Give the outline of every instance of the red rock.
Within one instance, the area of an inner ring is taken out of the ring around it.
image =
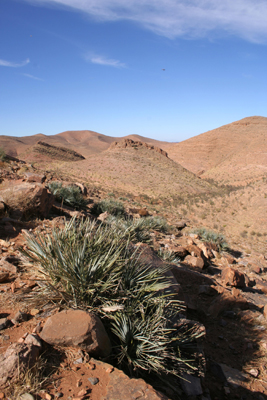
[[[246,286],[245,279],[245,275],[234,269],[229,267],[226,267],[222,272],[221,277],[225,284],[231,286],[240,287],[244,287]]]
[[[79,310],[68,310],[52,315],[46,322],[40,335],[43,340],[51,345],[70,346],[74,346],[83,349],[89,353],[101,357],[107,357],[111,351],[111,346],[109,338],[101,321],[95,314]]]
[[[169,250],[175,254],[178,258],[183,259],[188,255],[188,252],[185,247],[181,246],[179,246],[169,245],[168,247],[168,251]]]
[[[265,305],[263,310],[263,314],[266,319],[267,319],[267,305]]]
[[[198,246],[194,245],[190,245],[186,247],[186,249],[191,256],[196,257],[202,258],[201,257],[203,256],[203,252],[202,251]]]
[[[8,380],[12,380],[13,378],[17,378],[19,370],[25,368],[31,368],[36,361],[40,351],[40,347],[36,346],[32,344],[19,343],[15,343],[8,347],[5,353],[0,355],[0,385],[5,384]]]
[[[131,379],[125,374],[121,371],[114,367],[114,371],[108,375],[109,381],[106,387],[106,392],[104,395],[100,396],[98,400],[131,400],[135,399],[144,400],[169,400],[166,396],[156,391],[153,387],[148,384],[142,379]],[[106,370],[112,366],[106,363],[97,360],[93,360],[98,367],[104,368]]]
[[[0,283],[2,283],[8,281],[9,277],[9,273],[6,273],[0,272]]]
[[[257,279],[256,281],[256,285],[257,289],[261,290],[263,293],[267,295],[267,282],[265,281],[264,281]]]
[[[204,255],[207,259],[211,259],[214,258],[214,255],[212,251],[213,250],[212,245],[211,243],[201,242],[200,243],[199,241],[198,246],[202,251]]]
[[[78,392],[78,397],[82,397],[86,395],[87,394],[87,390],[85,389],[83,389]]]
[[[222,256],[221,259],[221,260],[225,262],[226,264],[227,265],[231,265],[236,263],[236,259],[232,256],[229,254],[224,254],[223,258]]]
[[[199,257],[196,257],[189,255],[186,258],[185,256],[184,262],[185,262],[193,267],[197,267],[198,268],[203,269],[204,265],[204,263],[203,259]]]
[[[208,310],[208,314],[212,316],[213,317],[217,317],[221,312],[231,310],[234,308],[246,309],[248,306],[247,300],[240,295],[237,297],[230,293],[228,290],[224,289],[224,291],[218,296],[213,300]]]
[[[27,172],[25,174],[26,182],[32,182],[43,183],[45,181],[46,177],[46,176],[42,174],[43,175]]]
[[[22,183],[12,182],[8,188],[2,189],[0,191],[0,195],[6,205],[7,205],[10,215],[15,218],[39,216],[43,217],[48,214],[52,205],[54,201],[54,197],[49,193],[45,187],[38,183]]]
[[[262,271],[261,267],[258,265],[254,263],[251,263],[250,265],[251,271],[257,274],[260,274]]]

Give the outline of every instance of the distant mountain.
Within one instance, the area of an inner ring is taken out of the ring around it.
[[[111,137],[93,131],[85,130],[80,131],[67,131],[54,135],[49,136],[42,134],[38,134],[30,136],[20,137],[4,136],[0,136],[0,146],[3,147],[7,154],[12,156],[21,158],[25,155],[25,159],[30,160],[31,157],[29,149],[39,141],[42,141],[48,144],[60,147],[64,147],[79,153],[86,157],[92,154],[96,154],[101,152],[107,150],[112,142],[119,141],[126,138],[136,140],[142,141],[155,146],[160,147],[168,145],[168,143],[155,140],[136,135],[129,135],[122,138],[118,137]],[[24,154],[27,149],[28,151]]]
[[[182,142],[168,145],[164,147],[170,158],[179,163],[187,169],[204,178],[212,178],[223,183],[237,183],[244,184],[267,175],[267,118],[255,116],[246,118],[196,136]]]

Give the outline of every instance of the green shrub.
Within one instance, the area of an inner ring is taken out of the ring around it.
[[[112,215],[119,216],[121,216],[125,214],[125,210],[123,205],[121,202],[111,199],[105,199],[98,202],[100,203],[95,203],[93,207],[91,208],[91,212],[94,214],[99,215],[102,213],[107,212]]]
[[[43,281],[43,286],[39,290],[40,294],[55,301],[60,299],[68,305],[93,311],[100,316],[111,338],[113,349],[112,357],[114,364],[123,368],[126,372],[136,375],[142,375],[150,373],[168,374],[173,377],[178,376],[184,370],[188,371],[191,367],[188,362],[184,352],[187,345],[195,340],[198,334],[191,331],[183,332],[172,328],[171,318],[178,318],[179,312],[184,308],[183,304],[175,300],[169,279],[166,275],[168,266],[158,266],[154,268],[141,262],[140,257],[129,245],[129,236],[127,229],[119,231],[115,225],[102,224],[98,226],[89,220],[79,221],[74,218],[70,222],[65,222],[64,230],[54,229],[52,233],[38,234],[26,233],[27,245],[28,249],[22,252],[38,271]]]
[[[64,187],[61,182],[51,182],[47,185],[50,191],[55,197],[58,202],[63,202],[65,205],[70,206],[76,209],[82,209],[86,207],[88,203],[88,202],[83,196],[80,191],[79,187],[72,185]]]
[[[164,232],[168,232],[170,228],[166,220],[160,217],[149,217],[137,219],[126,219],[114,216],[109,216],[105,222],[114,226],[117,230],[119,234],[128,235],[129,239],[133,242],[141,242],[148,243],[152,241],[150,233],[152,230]]]
[[[174,252],[168,249],[161,247],[160,247],[157,253],[160,258],[165,261],[172,263],[177,264],[181,261],[179,257],[176,256]]]
[[[208,230],[204,228],[200,228],[193,231],[195,234],[199,235],[201,240],[206,242],[210,242],[214,243],[218,246],[218,250],[221,251],[225,251],[228,249],[228,245],[224,236],[220,234],[210,230]]]

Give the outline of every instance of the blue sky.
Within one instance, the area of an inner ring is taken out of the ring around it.
[[[255,115],[267,116],[267,0],[51,0],[0,0],[0,135],[24,136],[39,133],[51,135],[67,130],[92,130],[106,135],[117,136],[136,134],[161,140],[180,141],[242,118]]]

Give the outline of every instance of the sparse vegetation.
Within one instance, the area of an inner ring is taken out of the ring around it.
[[[112,215],[117,216],[123,216],[125,212],[124,206],[121,202],[111,199],[104,199],[97,203],[95,203],[91,210],[92,213],[98,215],[102,213],[107,212]]]
[[[100,316],[110,335],[113,345],[113,362],[129,373],[139,375],[150,373],[159,373],[177,376],[184,370],[189,370],[193,368],[183,356],[184,346],[193,342],[199,334],[195,331],[183,332],[172,328],[171,320],[183,309],[183,305],[178,301],[174,301],[169,280],[166,276],[168,266],[162,266],[155,268],[143,264],[140,260],[140,256],[129,245],[129,238],[128,231],[122,229],[118,232],[117,225],[102,224],[98,226],[89,220],[79,221],[74,218],[70,221],[66,222],[64,230],[54,229],[52,234],[40,235],[26,234],[28,250],[22,252],[33,264],[42,278],[45,287],[39,289],[39,295],[48,296],[56,301],[56,298],[72,306],[92,310]]]
[[[179,257],[176,256],[174,252],[170,250],[163,247],[160,247],[157,253],[160,258],[165,261],[172,263],[177,264],[181,261]]]
[[[76,209],[82,209],[86,207],[88,203],[88,202],[83,196],[80,191],[79,187],[73,185],[71,186],[62,186],[62,182],[50,182],[48,186],[48,187],[51,192],[55,197],[58,202],[63,202],[63,203]]]
[[[210,230],[208,230],[204,228],[198,228],[200,229],[195,229],[193,232],[199,236],[202,241],[215,243],[218,247],[219,251],[226,251],[228,247],[228,245],[224,236],[220,234]]]

